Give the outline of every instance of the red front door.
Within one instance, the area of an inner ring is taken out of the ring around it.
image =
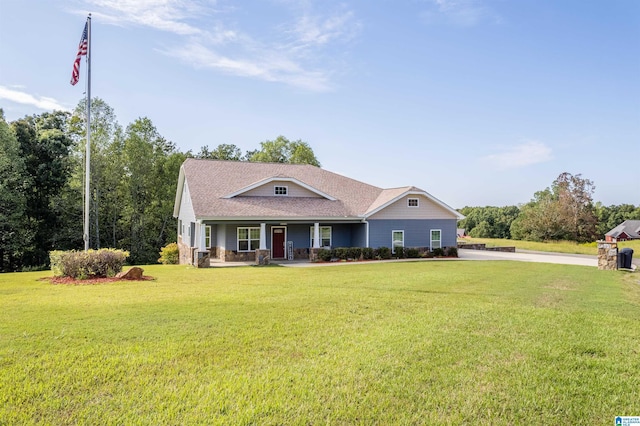
[[[285,257],[285,248],[286,232],[286,228],[282,227],[272,227],[272,258],[276,259],[280,259]]]

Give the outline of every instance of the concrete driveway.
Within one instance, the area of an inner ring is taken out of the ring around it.
[[[597,267],[597,257],[588,255],[568,254],[519,250],[515,253],[505,252],[489,251],[465,249],[458,249],[459,259],[466,260],[506,260],[530,262],[550,263],[587,266]]]

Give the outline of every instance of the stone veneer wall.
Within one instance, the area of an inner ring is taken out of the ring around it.
[[[598,269],[603,270],[617,270],[617,264],[618,250],[616,242],[600,241],[597,242],[598,252]]]
[[[467,249],[478,250],[489,251],[510,252],[514,252],[516,251],[515,247],[486,247],[486,244],[473,243],[459,243],[458,246],[459,249]]]
[[[184,264],[193,264],[193,252],[190,247],[182,242],[182,237],[178,235],[178,240],[177,242],[179,250],[179,264],[183,265]]]

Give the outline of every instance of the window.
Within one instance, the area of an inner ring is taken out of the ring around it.
[[[205,248],[210,248],[211,246],[211,226],[205,226]]]
[[[396,231],[392,231],[392,253],[396,254],[395,253],[396,246],[397,247],[404,247],[404,231],[402,230],[394,230]]]
[[[331,247],[331,242],[332,230],[331,226],[319,226],[320,243],[319,247]],[[314,247],[314,228],[313,225],[310,229],[310,247]]]
[[[432,250],[436,248],[441,248],[441,230],[437,229],[432,229],[430,232],[430,239],[431,241],[430,246],[431,244],[430,249]]]
[[[286,186],[274,186],[274,195],[284,196],[288,195],[288,187]]]
[[[417,198],[409,198],[408,201],[408,207],[419,207],[419,199]]]
[[[180,236],[182,236],[184,232],[184,228],[182,222],[182,220],[179,220],[178,228],[178,232]]]
[[[259,248],[260,238],[260,228],[244,227],[238,227],[237,230],[237,243],[238,251],[241,252],[254,251]]]

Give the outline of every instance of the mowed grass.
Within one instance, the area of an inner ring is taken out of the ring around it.
[[[640,414],[640,274],[598,270],[587,267],[513,262],[423,261],[310,268],[250,267],[199,270],[182,266],[147,266],[144,271],[157,280],[81,286],[62,286],[36,280],[48,273],[0,274],[0,424],[367,424],[612,424],[615,416]]]
[[[490,247],[509,246],[514,247],[518,250],[527,250],[551,252],[574,254],[597,255],[597,245],[593,243],[582,244],[571,241],[557,241],[541,242],[518,240],[503,239],[477,238],[466,237],[458,240],[459,243],[483,243]],[[634,250],[633,259],[640,255],[640,240],[632,240],[617,243],[619,249],[626,248],[630,248]]]

